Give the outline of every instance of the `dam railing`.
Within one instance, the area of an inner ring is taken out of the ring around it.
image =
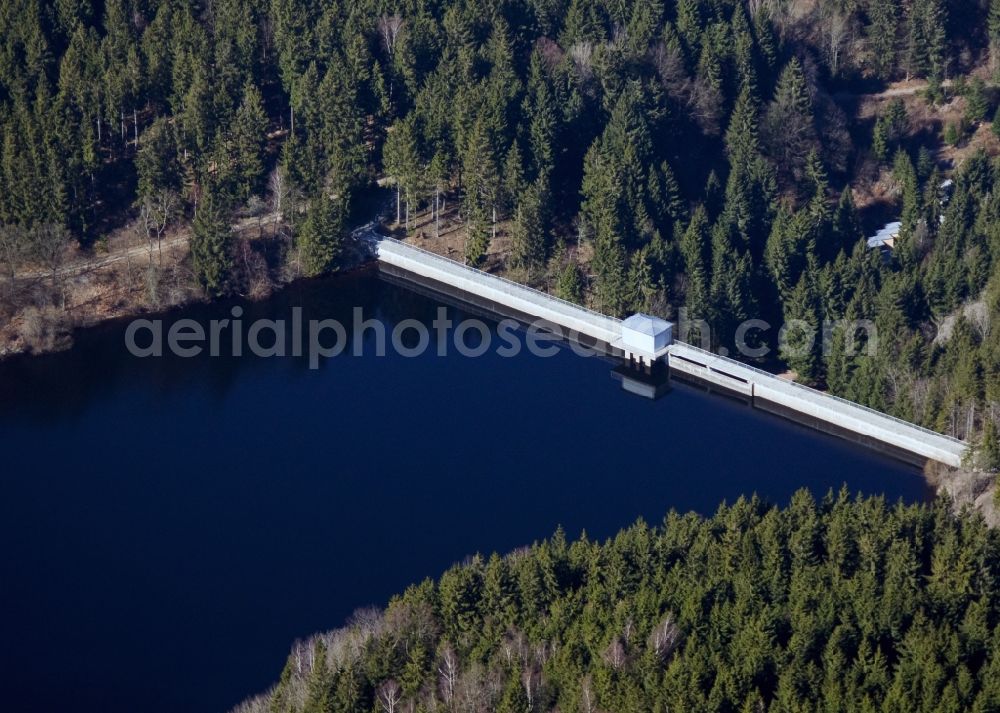
[[[588,313],[598,319],[620,322],[617,318],[612,317],[530,286],[521,284],[446,257],[415,245],[391,237],[379,236],[378,241],[398,245],[427,257],[431,261],[447,261],[492,282],[511,293],[523,291],[533,293],[537,296],[540,302],[549,302],[560,303],[565,306],[573,309]]]
[[[795,381],[784,379],[773,373],[752,365],[697,347],[685,342],[675,341],[675,344],[709,358],[721,361],[733,366],[751,371],[760,376],[778,380],[782,384],[813,396],[831,400],[852,408],[863,411],[883,419],[893,421],[908,428],[922,432],[927,435],[946,439],[961,445],[968,445],[962,439],[930,429],[892,415],[836,395],[809,386]]]
[[[757,367],[676,340],[667,351],[670,368],[749,397],[754,401],[772,405],[816,423],[821,422],[926,458],[958,467],[970,447],[965,442],[857,403],[778,376]],[[419,247],[377,234],[369,225],[354,233],[357,237],[370,243],[380,262],[502,306],[518,314],[536,318],[602,342],[621,351],[622,324],[621,320],[461,263]]]
[[[378,235],[372,231],[367,239],[374,243],[379,260],[472,293],[487,299],[491,299],[519,312],[551,322],[557,325],[609,344],[620,336],[620,320],[538,290],[483,271],[402,241]]]
[[[897,449],[957,467],[961,465],[968,450],[968,444],[952,436],[946,435],[862,405],[778,376],[753,366],[680,342],[674,342],[669,351],[670,369],[749,397],[756,406],[771,405],[796,414],[797,419],[803,417],[886,444]]]

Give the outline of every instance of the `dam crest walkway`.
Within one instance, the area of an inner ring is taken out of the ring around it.
[[[663,355],[671,371],[749,398],[752,403],[804,422],[820,430],[853,435],[864,441],[884,444],[889,448],[956,467],[960,466],[969,448],[967,443],[858,404],[780,377],[760,369],[675,340]],[[570,332],[569,338],[580,335],[607,346],[609,353],[627,358],[634,356],[654,358],[622,345],[622,321],[506,279],[479,270],[413,245],[379,235],[369,224],[354,232],[355,237],[369,243],[379,263],[475,297],[478,303],[490,306],[492,311],[550,323]]]

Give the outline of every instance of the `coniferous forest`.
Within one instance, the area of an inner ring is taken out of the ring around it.
[[[461,259],[617,316],[644,310],[681,323],[681,337],[736,354],[735,329],[748,319],[764,320],[762,367],[973,443],[977,470],[1000,471],[1000,328],[1000,167],[1000,0],[51,0],[4,0],[0,16],[0,329],[28,309],[47,316],[66,310],[66,256],[100,260],[114,234],[132,227],[149,243],[144,279],[153,309],[168,273],[161,251],[167,235],[186,234],[182,273],[202,298],[256,294],[264,283],[321,275],[347,266],[353,224],[371,220],[370,195],[391,194],[387,230],[437,234],[442,218],[461,227]],[[783,510],[745,499],[708,517],[670,514],[657,529],[638,523],[604,544],[556,536],[510,556],[473,559],[409,590],[383,611],[361,611],[347,628],[296,645],[274,690],[241,706],[244,713],[554,711],[565,713],[703,711],[1000,711],[1000,546],[980,519],[954,515],[948,502],[909,506],[832,495],[818,503],[802,492]],[[865,239],[891,221],[900,221],[891,247],[869,247]],[[256,219],[257,239],[247,239],[233,226]],[[780,344],[778,325],[808,326]]]
[[[399,190],[399,215],[456,207],[468,263],[481,264],[500,233],[508,238],[500,262],[526,280],[614,315],[640,309],[708,323],[713,349],[732,343],[735,326],[752,316],[776,325],[799,319],[817,328],[778,350],[777,327],[761,338],[770,349],[769,368],[789,368],[801,380],[947,433],[994,443],[1000,344],[988,321],[1000,308],[1000,280],[993,278],[1000,241],[994,143],[971,141],[987,131],[997,103],[991,83],[1000,47],[1000,2],[929,0],[599,0],[407,0],[403,1],[193,0],[13,0],[0,7],[1,259],[8,282],[26,265],[51,271],[54,283],[67,244],[98,251],[107,232],[132,220],[158,243],[168,223],[190,223],[190,270],[205,295],[245,291],[254,264],[245,245],[239,258],[229,226],[234,213],[273,210],[283,218],[277,254],[307,276],[337,268],[346,227],[358,196],[386,176]],[[901,80],[917,81],[921,107],[958,103],[961,117],[921,131],[902,100],[880,103],[874,115],[859,119],[849,100]],[[865,229],[853,188],[873,175],[889,186],[883,212],[903,223],[892,253],[864,248]],[[877,359],[862,358],[869,332],[819,326],[842,320],[867,320],[878,328]],[[957,161],[940,155],[948,145],[968,146]],[[940,186],[948,175],[955,181],[950,201],[942,201]],[[987,461],[1000,465],[1000,450],[990,445]]]
[[[882,500],[829,495],[818,503],[803,490],[781,511],[744,498],[709,518],[671,513],[657,529],[640,522],[602,544],[583,539],[568,544],[563,533],[506,557],[474,558],[408,590],[383,611],[359,610],[347,627],[296,644],[274,689],[237,707],[237,712],[414,711],[537,711],[646,713],[662,711],[741,712],[785,711],[986,712],[1000,707],[1000,647],[996,585],[1000,564],[997,534],[975,519],[953,517],[943,501],[931,506],[889,506]]]

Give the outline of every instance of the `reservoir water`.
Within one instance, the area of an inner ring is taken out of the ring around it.
[[[6,711],[221,712],[275,681],[293,639],[338,626],[357,607],[384,604],[392,594],[476,552],[506,551],[547,536],[561,524],[570,536],[608,537],[640,517],[657,524],[669,509],[712,513],[720,502],[755,492],[780,505],[802,486],[822,495],[845,484],[852,490],[912,502],[929,496],[918,470],[678,382],[657,402],[629,395],[609,376],[614,363],[561,350],[545,359],[523,350],[517,357],[438,355],[336,356],[310,371],[306,358],[134,358],[125,350],[122,323],[83,332],[69,353],[0,362],[0,675]],[[306,318],[350,320],[355,306],[389,326],[414,318],[430,326],[438,302],[363,272],[295,285],[263,303],[243,304],[244,320],[289,318],[293,306],[303,306]],[[219,303],[167,315],[164,320],[228,318],[234,303]]]

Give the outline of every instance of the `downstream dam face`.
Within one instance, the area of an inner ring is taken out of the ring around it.
[[[638,313],[622,321],[397,240],[380,236],[368,227],[359,237],[369,242],[380,266],[397,278],[411,280],[430,290],[449,295],[495,315],[509,316],[526,323],[541,322],[556,326],[561,337],[599,347],[606,354],[624,359],[633,369],[616,371],[625,389],[653,399],[665,391],[654,377],[659,364],[666,363],[668,371],[747,398],[752,404],[820,430],[871,446],[915,463],[932,460],[954,467],[960,466],[969,446],[964,442],[857,404],[779,377],[765,371],[673,339],[673,324],[653,316]]]

